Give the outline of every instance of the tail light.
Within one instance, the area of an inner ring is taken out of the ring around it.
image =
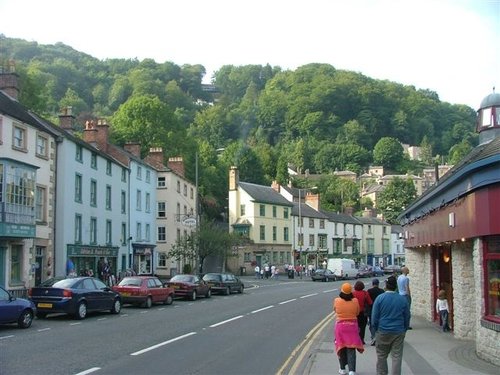
[[[32,289],[31,287],[28,291],[28,296],[31,297],[32,295]]]
[[[63,297],[70,298],[72,297],[72,291],[68,289],[63,289]]]

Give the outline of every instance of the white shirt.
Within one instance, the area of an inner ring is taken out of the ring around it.
[[[443,310],[447,310],[449,311],[448,303],[447,299],[440,299],[438,298],[436,302],[436,309],[437,313],[438,313]]]

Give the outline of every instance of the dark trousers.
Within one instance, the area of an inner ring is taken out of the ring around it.
[[[448,310],[440,310],[440,316],[442,328],[443,332],[450,331],[450,328],[448,322],[448,317],[449,315]]]
[[[367,318],[364,313],[365,312],[361,312],[357,317],[357,319],[359,330],[359,335],[363,343],[365,343],[364,340],[366,327],[367,325]]]
[[[356,371],[356,349],[352,348],[342,348],[338,353],[340,368],[344,370],[347,364],[349,371]]]

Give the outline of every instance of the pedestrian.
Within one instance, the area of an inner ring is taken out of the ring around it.
[[[410,285],[410,281],[408,277],[409,271],[408,267],[405,266],[401,268],[401,270],[402,274],[398,276],[397,281],[397,287],[400,295],[404,296],[406,299],[409,306],[409,310],[411,310],[411,298]],[[412,328],[409,324],[408,329],[412,330]]]
[[[268,279],[269,277],[269,275],[270,269],[268,264],[265,264],[264,268],[265,274],[265,278]]]
[[[255,274],[255,278],[258,279],[260,278],[260,269],[259,265],[256,265],[255,270],[254,268]]]
[[[401,370],[405,335],[409,326],[410,316],[409,304],[405,298],[396,292],[397,284],[397,280],[394,276],[390,276],[386,282],[386,291],[378,296],[373,304],[371,317],[373,326],[375,331],[377,360],[376,369],[378,375],[388,375],[388,369],[387,358],[391,353],[392,363],[391,375],[401,375]]]
[[[366,328],[368,317],[371,312],[372,300],[370,296],[366,290],[364,290],[365,286],[362,281],[359,280],[355,282],[353,294],[358,301],[360,307],[360,311],[357,317],[358,324],[359,330],[359,335],[361,339],[363,344],[365,344],[364,340]]]
[[[363,352],[364,350],[363,344],[359,335],[359,331],[357,317],[360,311],[358,300],[353,296],[352,287],[349,283],[343,283],[339,295],[333,302],[333,309],[336,314],[336,320],[334,330],[334,339],[336,352],[339,359],[340,369],[338,374],[344,374],[355,375],[356,367],[356,351]]]
[[[260,278],[263,279],[264,277],[264,268],[261,268],[260,273]]]
[[[275,275],[276,267],[277,266],[273,265],[271,267],[271,272],[270,270],[271,274],[271,278],[274,278]]]
[[[374,303],[376,299],[380,294],[384,293],[383,289],[379,287],[379,279],[375,278],[372,281],[372,288],[369,288],[367,291],[371,298],[373,303]],[[371,340],[370,345],[374,346],[376,341],[375,338],[375,331],[373,327],[371,316],[371,313],[368,317],[369,321],[369,328],[371,336]]]
[[[448,324],[449,311],[449,307],[448,302],[446,296],[446,291],[444,290],[440,290],[436,302],[436,312],[439,314],[442,328],[442,331],[445,332],[450,331],[449,322]]]

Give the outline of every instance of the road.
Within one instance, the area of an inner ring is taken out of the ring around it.
[[[339,282],[313,282],[308,279],[258,280],[247,277],[245,281],[246,291],[241,295],[220,296],[215,295],[208,299],[201,298],[193,302],[178,299],[170,306],[157,305],[150,309],[127,306],[123,308],[120,316],[107,313],[91,314],[84,321],[76,321],[65,315],[50,316],[46,319],[36,319],[30,329],[21,330],[13,326],[0,326],[0,370],[1,375],[24,374],[167,374],[275,374],[310,330],[330,312],[332,300],[338,293]]]

